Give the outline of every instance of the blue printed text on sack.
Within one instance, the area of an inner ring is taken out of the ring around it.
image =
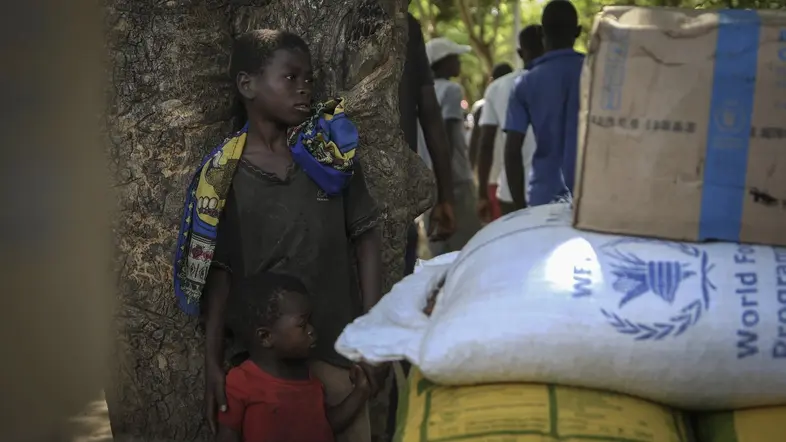
[[[775,248],[774,250],[776,265],[776,272],[777,308],[777,313],[778,317],[776,338],[772,350],[772,358],[786,359],[786,249],[781,249]]]
[[[760,321],[758,294],[758,275],[756,271],[755,249],[750,246],[741,245],[738,249],[734,257],[735,264],[739,265],[741,269],[734,274],[736,281],[735,292],[739,299],[741,307],[741,314],[740,327],[737,331],[737,358],[741,359],[758,354],[759,350],[758,342],[759,338],[757,327]],[[742,267],[747,267],[743,272]]]
[[[592,271],[588,268],[576,265],[573,270],[573,278],[574,282],[573,287],[573,298],[579,298],[593,295],[590,289],[592,285]],[[588,259],[586,260],[590,261],[592,260]]]

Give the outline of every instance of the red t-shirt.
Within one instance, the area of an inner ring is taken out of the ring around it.
[[[276,378],[263,371],[250,360],[229,371],[226,379],[227,411],[223,413],[219,412],[219,423],[242,433],[242,441],[250,442],[334,442],[334,436],[326,415],[323,386],[320,381],[313,377],[308,380],[287,380]]]

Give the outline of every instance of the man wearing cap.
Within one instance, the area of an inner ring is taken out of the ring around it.
[[[455,230],[455,222],[453,206],[453,183],[451,174],[450,151],[439,104],[435,93],[433,77],[426,53],[425,44],[420,24],[412,14],[407,13],[408,35],[405,61],[399,88],[399,101],[400,125],[409,148],[418,153],[419,138],[424,138],[430,159],[433,159],[433,169],[437,186],[437,202],[430,212],[430,237],[435,240],[443,240],[452,235]],[[405,276],[413,272],[417,258],[418,234],[416,224],[412,223],[408,229],[405,259]]]
[[[426,54],[434,76],[434,87],[445,125],[450,146],[453,182],[454,207],[456,230],[452,236],[443,242],[431,242],[430,247],[433,255],[460,250],[466,243],[480,228],[476,210],[476,193],[466,140],[464,126],[464,111],[461,104],[464,98],[462,87],[450,79],[460,75],[461,67],[459,56],[471,51],[470,46],[460,45],[446,38],[436,38],[426,42]],[[425,151],[423,140],[419,139],[419,150],[422,155]]]

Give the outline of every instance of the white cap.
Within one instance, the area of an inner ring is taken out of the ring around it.
[[[429,64],[433,65],[435,63],[450,55],[461,55],[470,52],[472,48],[466,45],[460,45],[446,38],[435,38],[426,42],[426,51]]]

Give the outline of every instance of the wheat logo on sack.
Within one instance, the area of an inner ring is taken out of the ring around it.
[[[717,289],[708,276],[714,265],[709,263],[707,253],[689,245],[655,240],[626,238],[610,242],[600,247],[603,254],[609,260],[612,289],[620,295],[617,304],[611,308],[601,308],[601,312],[618,332],[633,337],[637,340],[660,340],[670,337],[678,337],[700,321],[702,314],[710,308],[710,293]],[[668,313],[659,322],[637,321],[635,317],[626,315],[626,308],[646,299],[650,302],[661,302]],[[657,257],[662,259],[649,260],[645,257]]]

